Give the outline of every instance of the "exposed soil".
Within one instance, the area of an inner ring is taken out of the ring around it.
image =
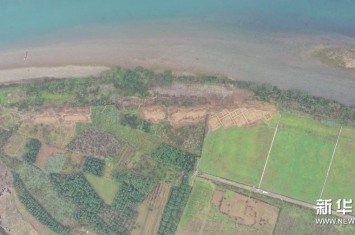
[[[19,212],[16,207],[15,200],[15,192],[12,187],[12,180],[13,182],[12,176],[10,172],[4,164],[0,161],[0,224],[3,229],[10,234],[18,235],[29,234],[33,235],[38,234],[27,222],[23,220]]]
[[[223,196],[221,192],[216,191],[213,196],[212,203],[219,208],[221,212],[234,219],[239,223],[249,226],[258,228],[260,226],[265,226],[269,228],[274,228],[279,213],[279,209],[272,206],[268,204],[262,202],[242,195],[237,193],[233,193],[231,197],[227,199]]]
[[[74,125],[79,122],[88,123],[92,123],[91,114],[91,107],[85,107],[83,108],[53,108],[45,110],[40,113],[34,112],[30,113],[23,117],[24,121],[34,124],[60,125],[70,126]]]
[[[66,150],[51,146],[47,144],[42,144],[42,146],[37,156],[36,160],[35,165],[42,169],[43,169],[46,163],[48,157],[51,156],[58,154],[62,154],[66,153]]]
[[[144,118],[146,120],[153,123],[160,123],[166,120],[167,116],[167,111],[165,107],[156,105],[154,105],[152,106],[142,107],[140,110],[140,116]]]

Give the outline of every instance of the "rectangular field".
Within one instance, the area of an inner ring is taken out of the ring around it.
[[[355,181],[355,140],[354,142],[355,134],[355,129],[343,128],[337,147],[333,160],[333,162],[327,180],[322,198],[327,199],[333,199],[333,203],[339,199],[355,199],[355,187],[354,189]]]
[[[245,184],[256,186],[258,185],[275,130],[274,125],[270,127],[266,125],[250,128],[249,129],[245,128],[232,127],[227,129],[221,128],[209,133],[206,137],[202,153],[202,158],[199,165],[199,170],[206,173]]]
[[[213,184],[205,180],[198,178],[194,184],[193,190],[190,197],[179,224],[177,235],[198,234],[203,231],[203,227],[206,222],[207,217],[210,209],[210,201],[214,191],[215,187]]]
[[[335,145],[338,133],[340,128],[327,126],[317,121],[307,118],[299,117],[289,114],[284,114],[281,119],[279,128],[274,142],[261,186],[260,188],[273,192],[308,202],[313,204],[319,198],[326,175]]]

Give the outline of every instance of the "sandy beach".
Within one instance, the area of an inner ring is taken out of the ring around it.
[[[106,29],[100,28],[96,29],[75,28],[70,30],[58,32],[43,38],[39,41],[15,44],[10,47],[3,47],[0,51],[0,83],[7,83],[27,79],[45,77],[82,77],[90,75],[97,75],[110,66],[134,67],[141,66],[158,71],[169,69],[181,74],[215,74],[228,76],[235,79],[265,83],[270,83],[284,89],[297,89],[309,92],[314,95],[321,96],[334,99],[348,105],[355,105],[355,75],[354,71],[340,69],[324,64],[312,57],[312,50],[317,47],[338,44],[352,46],[353,40],[338,35],[332,36],[318,36],[283,34],[264,34],[228,33],[211,32],[207,29],[197,31],[194,26],[182,26],[183,21],[170,23],[131,23],[127,25]],[[27,59],[23,59],[27,51]],[[62,35],[71,35],[66,38]]]

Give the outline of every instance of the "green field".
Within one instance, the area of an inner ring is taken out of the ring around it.
[[[317,121],[307,118],[303,118],[288,114],[284,114],[281,119],[280,124],[269,159],[261,187],[266,190],[308,202],[313,204],[319,198],[329,165],[335,144],[339,128],[327,126]]]
[[[333,203],[339,199],[355,199],[355,174],[354,170],[355,166],[355,130],[349,129],[344,128],[342,131],[332,164],[325,187],[323,195],[323,198],[329,199],[333,199]]]
[[[199,230],[206,219],[210,209],[210,200],[213,194],[215,188],[213,184],[209,182],[199,178],[198,177],[194,184],[193,190],[190,197],[179,224],[179,228],[177,234],[191,234],[191,229],[195,229]],[[197,232],[199,231],[194,231]]]
[[[244,128],[233,127],[228,129],[221,128],[208,134],[205,140],[202,154],[202,158],[199,165],[199,170],[206,173],[249,185],[258,185],[270,146],[275,129],[276,128],[265,125],[248,129]]]
[[[96,106],[92,108],[92,118],[93,120],[91,124],[87,124],[79,123],[77,126],[77,133],[79,134],[90,128],[96,128],[108,132],[125,141],[134,147],[141,152],[149,155],[158,148],[162,141],[159,137],[149,134],[137,129],[132,129],[126,126],[120,125],[120,111],[116,107],[112,106]]]
[[[93,188],[104,201],[106,204],[110,205],[113,203],[115,196],[119,189],[120,185],[118,182],[113,179],[111,179],[104,177],[98,177],[91,174],[84,174],[86,178],[89,182]]]
[[[0,92],[0,105],[2,105],[6,104],[7,97],[7,93],[5,92]]]

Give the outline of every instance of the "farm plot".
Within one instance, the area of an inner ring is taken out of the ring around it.
[[[128,145],[124,145],[126,146],[122,147],[119,156],[118,165],[125,168],[129,168],[132,167],[132,163],[133,159],[136,155],[136,150],[132,147]]]
[[[65,126],[43,125],[34,125],[29,123],[23,122],[18,131],[18,133],[28,137],[38,139],[42,141],[43,142],[62,148],[64,148],[74,139],[75,135],[75,126]]]
[[[253,234],[261,235],[272,234],[278,218],[279,209],[270,205],[255,199],[247,197],[232,191],[226,192],[215,190],[215,185],[203,179],[197,178],[195,185],[190,197],[179,225],[177,235],[199,234],[208,235],[223,234],[232,235],[236,234],[249,235]]]
[[[27,138],[23,136],[18,134],[19,133],[14,133],[11,137],[6,145],[5,144],[4,150],[9,156],[17,158],[21,160],[22,160],[22,156],[24,155],[25,151],[25,146],[28,140]]]
[[[42,169],[45,167],[47,160],[49,156],[53,156],[57,154],[65,154],[66,152],[66,150],[51,146],[46,144],[42,144],[42,146],[37,156],[35,163],[35,165]]]
[[[339,199],[354,199],[355,191],[353,185],[355,185],[355,175],[354,171],[355,163],[355,129],[345,128],[342,131],[337,147],[332,164],[326,184],[324,189],[323,198],[329,198],[335,201]]]
[[[134,147],[139,151],[145,154],[150,154],[162,143],[161,138],[144,132],[141,130],[129,128],[128,126],[122,126],[120,123],[120,111],[116,107],[112,106],[97,106],[92,108],[92,124],[77,123],[77,133],[79,134],[85,132],[87,129],[94,128],[110,133],[114,135],[119,139],[121,139],[128,143]]]
[[[202,152],[202,158],[199,165],[199,170],[206,173],[249,185],[258,185],[261,175],[271,143],[275,129],[273,125],[270,128],[267,124],[260,126],[247,129],[245,128],[232,127],[227,129],[220,128],[208,134],[205,140]]]
[[[185,208],[184,212],[180,221],[178,230],[176,235],[199,234],[203,231],[210,208],[210,203],[213,193],[215,186],[211,183],[202,179],[198,178],[195,182],[195,184],[186,207]]]
[[[147,198],[139,208],[139,212],[138,217],[136,223],[136,228],[132,231],[131,235],[154,235],[158,234],[159,227],[161,222],[165,206],[169,198],[170,190],[170,185],[160,181],[154,190],[149,194]]]
[[[327,126],[317,121],[307,118],[299,117],[289,114],[283,114],[277,134],[270,155],[269,160],[261,186],[261,188],[277,193],[311,203],[314,203],[319,197],[324,182],[338,134],[339,128]]]

